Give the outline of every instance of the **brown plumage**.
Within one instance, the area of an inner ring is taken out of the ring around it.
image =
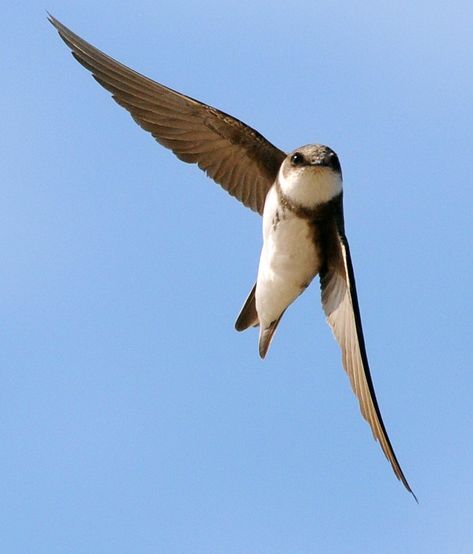
[[[256,283],[252,289],[247,298],[235,323],[235,328],[237,331],[241,331],[245,330],[250,327],[254,327],[259,325],[258,315],[256,309],[255,297],[256,287]]]
[[[136,72],[111,58],[79,37],[53,17],[48,17],[79,63],[92,72],[95,79],[106,89],[111,92],[115,101],[129,111],[135,121],[161,144],[172,150],[179,159],[188,163],[195,163],[228,192],[254,211],[262,214],[266,195],[274,182],[281,164],[286,154],[274,146],[255,130],[230,115],[166,87]]]
[[[228,192],[254,211],[263,214],[266,198],[277,178],[279,170],[287,156],[255,130],[232,116],[166,87],[124,66],[83,40],[53,17],[48,17],[75,57],[113,97],[115,101],[126,109],[140,126],[151,134],[162,145],[172,150],[179,159],[188,163],[195,163]],[[287,198],[279,197],[283,207],[294,212],[298,217],[311,218],[320,236],[325,258],[320,274],[323,307],[329,324],[341,348],[343,365],[359,402],[362,414],[369,424],[396,476],[413,495],[411,489],[399,465],[385,428],[377,402],[368,364],[349,246],[343,227],[342,195],[334,201],[322,204],[316,213],[294,204]],[[256,285],[250,293],[235,325],[239,331],[258,324],[259,320],[255,302]],[[264,356],[283,313],[263,331],[260,343],[260,355]],[[339,163],[337,156],[331,156],[331,161]],[[318,149],[304,147],[299,152]]]

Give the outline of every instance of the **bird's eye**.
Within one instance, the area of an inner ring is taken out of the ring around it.
[[[292,165],[294,166],[298,166],[303,164],[304,160],[304,158],[301,153],[296,153],[292,155],[290,160]]]
[[[341,172],[341,169],[339,159],[337,155],[333,152],[332,152],[329,158],[329,162],[328,164],[333,170],[337,172]]]

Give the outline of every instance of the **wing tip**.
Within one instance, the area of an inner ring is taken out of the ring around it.
[[[418,498],[410,486],[402,471],[401,470],[400,475],[397,475],[398,478],[402,483],[406,489],[412,496],[417,504],[419,506],[419,502]]]
[[[63,25],[47,10],[46,9],[47,19],[58,31],[61,26]]]

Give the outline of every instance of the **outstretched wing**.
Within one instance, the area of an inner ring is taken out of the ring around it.
[[[112,94],[115,101],[129,111],[136,122],[144,129],[150,132],[159,143],[172,150],[179,159],[189,163],[195,163],[228,192],[248,207],[262,214],[266,195],[276,177],[285,153],[274,146],[255,130],[233,117],[212,107],[170,89],[126,67],[100,51],[79,37],[53,17],[48,17],[77,60],[92,73],[95,79]]]
[[[349,377],[352,388],[358,399],[362,415],[370,425],[375,439],[379,442],[386,457],[391,464],[395,474],[402,482],[408,491],[416,498],[408,483],[398,462],[382,419],[370,373],[364,340],[353,269],[348,242],[340,222],[337,229],[335,225],[329,239],[329,254],[326,265],[320,276],[323,307],[329,324],[341,348],[343,365]]]

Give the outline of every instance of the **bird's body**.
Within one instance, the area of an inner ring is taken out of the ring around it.
[[[128,111],[137,123],[165,147],[169,148],[183,161],[196,164],[233,196],[263,216],[263,243],[256,283],[249,295],[236,322],[237,331],[260,325],[259,353],[265,357],[278,323],[287,308],[319,273],[323,308],[342,353],[342,361],[360,405],[360,409],[398,478],[412,492],[398,462],[384,426],[371,378],[363,335],[353,269],[343,218],[342,172],[338,158],[334,151],[323,145],[307,145],[287,154],[276,147],[255,130],[230,115],[166,87],[124,66],[91,45],[50,16],[50,20],[79,62],[91,72],[96,80],[113,95],[114,100]]]
[[[284,311],[303,291],[311,282],[320,269],[322,257],[314,223],[307,219],[298,216],[289,209],[280,204],[275,186],[269,193],[263,216],[263,244],[258,271],[256,291],[256,307],[262,329],[266,329],[274,321],[278,319]]]
[[[333,201],[341,196],[342,188],[341,170],[335,153],[327,147],[319,145],[307,145],[292,153],[283,163],[274,184],[268,192],[263,213],[263,243],[254,295],[257,321],[249,319],[248,326],[237,324],[237,329],[242,330],[250,325],[260,324],[259,350],[261,357],[265,356],[280,319],[289,305],[307,288],[315,276],[319,273],[329,254],[327,250],[327,229],[335,215],[337,203]],[[292,160],[300,158],[295,165]],[[332,159],[337,161],[331,164]]]

